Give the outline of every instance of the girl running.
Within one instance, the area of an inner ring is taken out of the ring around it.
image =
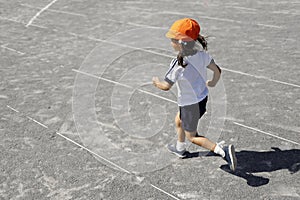
[[[197,130],[198,121],[206,111],[206,105],[208,98],[208,90],[207,86],[214,87],[220,78],[221,70],[208,53],[204,51],[207,50],[207,43],[204,37],[200,35],[200,25],[194,20],[189,18],[185,18],[177,21],[173,24],[165,36],[171,39],[171,44],[174,50],[178,52],[177,58],[173,59],[163,81],[160,81],[158,77],[153,77],[153,85],[160,89],[167,91],[176,83],[178,91],[178,101],[179,111],[175,118],[175,122],[178,139],[176,144],[167,145],[168,150],[173,153],[182,158],[186,156],[186,149],[185,138],[187,137],[189,141],[222,156],[227,161],[229,166],[232,171],[235,171],[237,162],[233,145],[223,147],[220,143],[216,143],[203,136],[198,135]],[[207,81],[206,74],[207,68],[213,71],[213,79]],[[197,41],[202,45],[203,50],[199,50],[197,47]]]

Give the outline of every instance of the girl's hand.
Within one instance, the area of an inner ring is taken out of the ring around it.
[[[153,85],[157,87],[157,85],[158,85],[160,81],[158,77],[153,77],[152,79]]]
[[[211,87],[215,87],[216,85],[216,83],[212,82],[214,81],[209,80],[206,82],[206,86]]]
[[[168,83],[169,82],[164,81],[160,81],[158,77],[153,77],[152,80],[154,86],[160,89],[166,91],[168,90],[173,86]]]

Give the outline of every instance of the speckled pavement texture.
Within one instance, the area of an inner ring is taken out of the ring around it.
[[[269,1],[209,1],[172,1],[168,0],[156,1],[135,0],[131,1],[37,0],[0,0],[0,118],[0,200],[35,199],[129,200],[208,199],[220,200],[227,199],[295,200],[300,198],[300,73],[299,69],[300,57],[299,23],[300,19],[300,1],[273,0]],[[175,88],[168,92],[159,91],[150,84],[153,76],[163,77],[174,54],[164,34],[173,22],[181,17],[191,17],[197,19],[201,26],[201,33],[208,36],[208,50],[223,70],[222,79],[216,88],[210,88],[208,111],[199,124],[198,132],[214,140],[235,145],[238,162],[237,172],[231,173],[223,159],[189,143],[189,157],[182,160],[167,152],[165,145],[176,141],[174,118],[177,111]]]

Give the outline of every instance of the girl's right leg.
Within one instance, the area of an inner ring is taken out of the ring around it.
[[[179,112],[178,112],[175,118],[175,125],[178,139],[177,140],[176,148],[178,152],[179,151],[182,152],[186,150],[185,137],[185,132],[182,127],[181,123],[180,116]]]
[[[196,137],[196,131],[191,132],[187,131],[185,131],[186,137],[193,143],[197,145],[207,149],[215,153],[220,155],[228,162],[229,166],[232,171],[235,171],[237,163],[234,147],[235,146],[231,145],[224,147],[220,146],[220,144],[215,143],[204,137]]]

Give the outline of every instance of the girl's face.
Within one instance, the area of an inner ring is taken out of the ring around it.
[[[171,44],[174,50],[176,51],[180,51],[181,47],[181,46],[178,41],[179,40],[173,39],[171,39]]]

